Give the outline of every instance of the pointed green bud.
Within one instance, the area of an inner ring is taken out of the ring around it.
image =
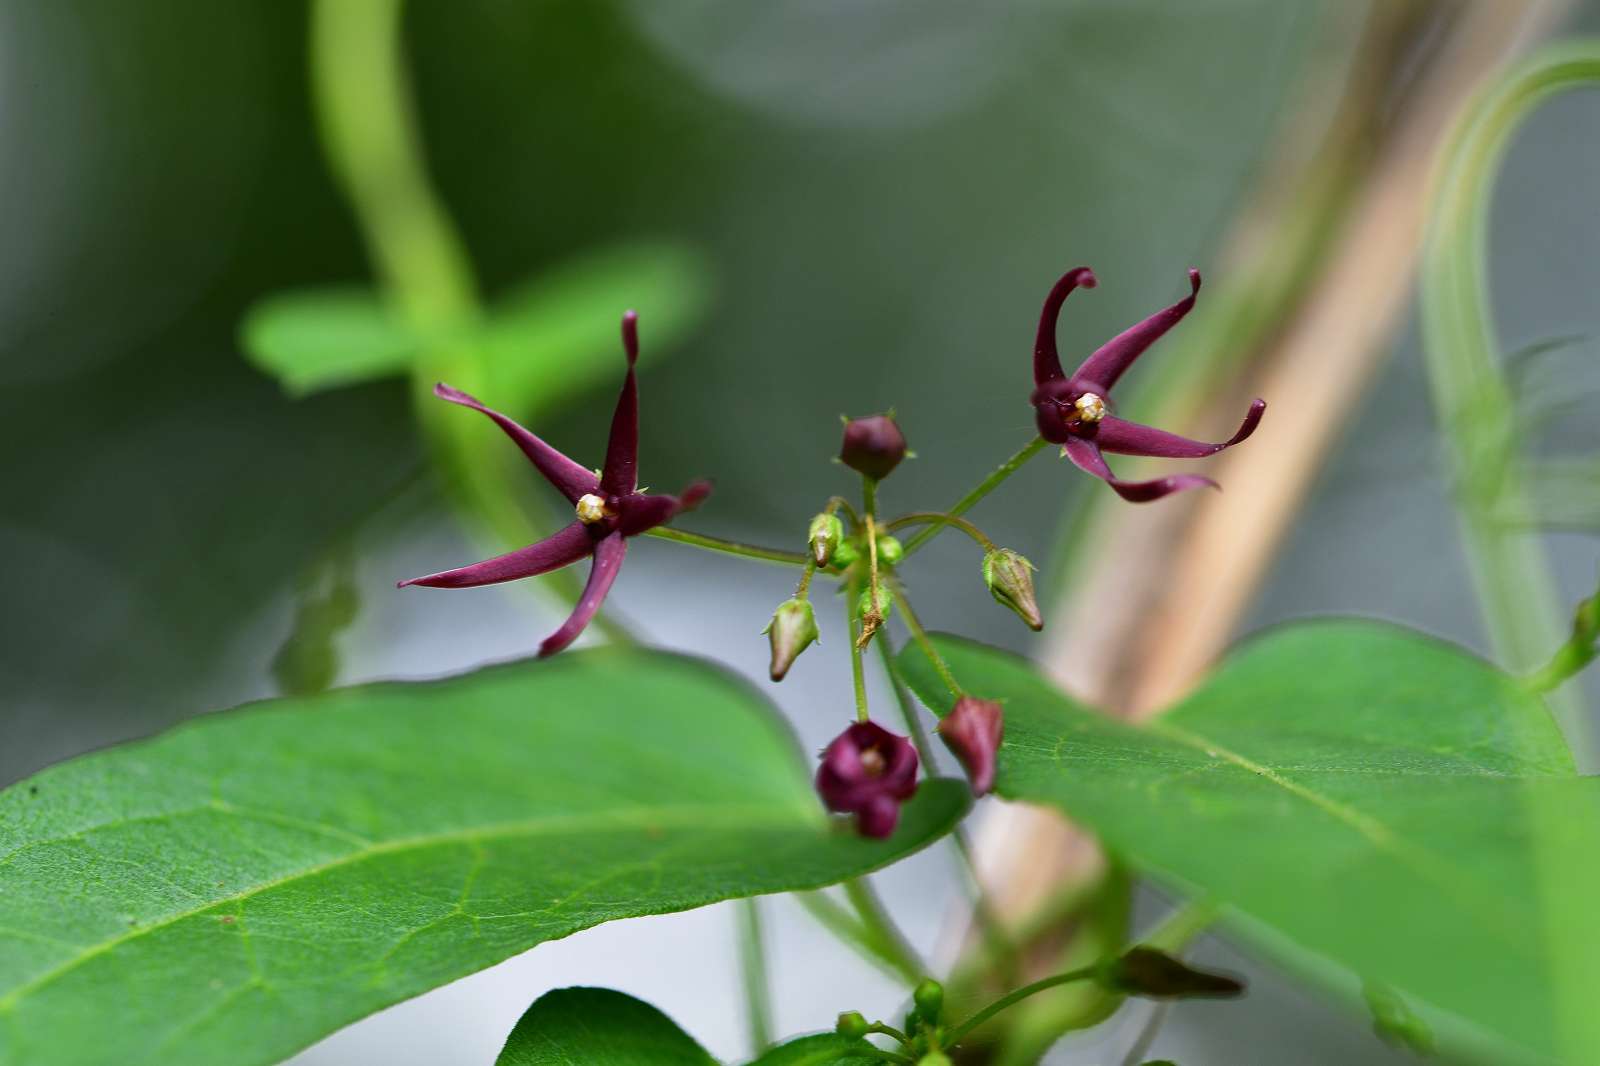
[[[890,536],[880,536],[876,538],[879,565],[887,567],[894,567],[903,559],[905,554],[903,546],[897,538]]]
[[[818,567],[827,567],[844,538],[844,530],[842,522],[836,515],[824,512],[814,517],[809,528],[809,544],[812,557]]]
[[[806,600],[791,598],[780,605],[764,631],[769,635],[771,650],[770,677],[773,682],[781,681],[800,654],[812,643],[818,639],[819,633],[811,604]]]
[[[1043,620],[1037,604],[1031,572],[1035,569],[1029,560],[1011,549],[995,549],[985,555],[982,566],[984,580],[996,601],[1011,609],[1035,632],[1043,629]]]
[[[869,1024],[863,1015],[856,1011],[847,1011],[839,1014],[836,1025],[836,1034],[851,1040],[863,1039],[869,1031]]]
[[[944,989],[938,981],[929,978],[922,981],[914,990],[913,999],[918,1014],[928,1025],[937,1025],[940,1019],[944,1000]]]

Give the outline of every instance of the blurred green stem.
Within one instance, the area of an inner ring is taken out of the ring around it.
[[[760,1056],[772,1042],[770,987],[763,925],[759,899],[746,897],[738,902],[740,959],[747,1011],[747,1024],[753,1055]]]
[[[1435,187],[1435,210],[1425,250],[1422,283],[1423,324],[1429,380],[1441,428],[1453,453],[1460,517],[1472,575],[1491,642],[1503,666],[1512,671],[1526,671],[1540,664],[1564,638],[1553,578],[1539,538],[1505,527],[1495,519],[1497,508],[1523,510],[1520,449],[1527,436],[1499,358],[1488,283],[1487,223],[1493,180],[1512,133],[1524,117],[1551,95],[1600,82],[1600,46],[1586,42],[1547,51],[1493,84],[1468,108],[1448,148]],[[1589,756],[1582,703],[1573,687],[1551,694],[1549,701],[1580,761]]]
[[[433,461],[457,508],[501,550],[537,540],[557,525],[553,515],[530,516],[518,502],[522,484],[507,484],[506,467],[497,456],[482,454],[485,428],[432,398],[432,385],[444,379],[469,392],[481,391],[487,377],[477,343],[462,338],[481,315],[480,297],[464,245],[429,185],[402,50],[402,6],[400,0],[315,0],[311,11],[310,76],[317,123],[328,162],[352,206],[385,293],[425,344],[413,367],[411,392]],[[562,569],[546,576],[543,583],[574,602],[581,588],[574,571]],[[613,640],[628,640],[626,630],[602,613],[594,622]]]
[[[1501,664],[1516,672],[1537,666],[1564,638],[1552,575],[1539,537],[1507,529],[1495,520],[1496,508],[1524,510],[1520,451],[1527,434],[1500,360],[1490,298],[1487,225],[1494,179],[1515,129],[1540,103],[1562,92],[1600,85],[1600,40],[1576,40],[1549,47],[1491,81],[1466,107],[1440,164],[1423,268],[1423,319],[1427,365],[1439,423],[1453,454],[1463,535],[1486,627]],[[1600,840],[1590,807],[1565,793],[1530,789],[1525,803],[1534,851],[1543,952],[1550,968],[1555,1045],[1562,1061],[1600,1061],[1600,1013],[1593,1010],[1592,990],[1600,985],[1600,915],[1576,887],[1584,880],[1570,875],[1575,864],[1594,863]],[[1566,684],[1546,697],[1582,765],[1592,760],[1578,687]]]
[[[908,984],[914,986],[927,976],[927,969],[888,914],[881,901],[864,876],[843,882],[842,887],[854,911],[861,929],[875,946],[875,954],[890,961]]]

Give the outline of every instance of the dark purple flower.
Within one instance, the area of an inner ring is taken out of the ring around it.
[[[999,702],[963,695],[958,699],[953,708],[941,721],[937,728],[941,738],[966,770],[974,795],[981,796],[992,790],[995,776],[996,757],[1003,738],[1003,711]]]
[[[1077,268],[1065,274],[1053,287],[1044,304],[1037,335],[1034,357],[1035,390],[1032,397],[1039,432],[1046,440],[1063,445],[1063,453],[1081,469],[1104,480],[1127,501],[1146,502],[1180,490],[1206,485],[1217,487],[1213,480],[1196,475],[1177,475],[1140,482],[1121,481],[1111,473],[1102,452],[1170,458],[1199,458],[1211,455],[1248,438],[1258,426],[1266,405],[1262,399],[1254,400],[1237,432],[1224,443],[1196,441],[1110,415],[1110,391],[1135,359],[1192,310],[1201,284],[1200,272],[1190,269],[1191,295],[1115,336],[1090,355],[1069,378],[1062,370],[1055,337],[1056,323],[1064,300],[1076,287],[1093,288],[1097,282],[1090,268]]]
[[[877,481],[887,477],[906,455],[907,445],[904,436],[890,415],[874,415],[846,421],[840,458],[845,465]]]
[[[492,419],[519,447],[539,472],[574,505],[577,520],[543,541],[476,564],[399,582],[399,586],[416,585],[444,588],[467,588],[519,579],[560,569],[590,555],[594,559],[587,585],[568,620],[540,645],[539,656],[553,655],[572,643],[595,615],[617,575],[626,553],[626,538],[641,534],[702,503],[712,488],[708,482],[694,482],[679,496],[637,492],[638,407],[635,365],[638,355],[637,314],[629,310],[622,318],[622,335],[629,368],[615,408],[604,465],[599,475],[572,460],[505,415],[489,409],[469,395],[441,383],[433,390],[438,397],[477,410]]]
[[[891,835],[897,823],[901,803],[912,796],[917,788],[918,755],[908,739],[891,733],[869,721],[853,723],[824,750],[815,783],[818,792],[828,809],[840,813],[855,813],[859,832],[866,837],[883,838]]]

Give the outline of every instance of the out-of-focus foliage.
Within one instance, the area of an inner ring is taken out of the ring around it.
[[[789,529],[834,490],[837,413],[897,406],[921,459],[896,475],[909,500],[975,476],[1027,435],[1027,354],[1041,290],[1061,267],[1090,262],[1106,282],[1064,325],[1063,342],[1097,340],[1171,291],[1226,224],[1286,99],[1318,10],[1257,0],[1162,12],[1120,4],[1020,5],[1004,20],[973,6],[943,10],[935,49],[907,46],[895,60],[894,106],[858,121],[875,96],[870,70],[830,80],[831,105],[776,109],[732,86],[726,65],[757,55],[820,56],[862,36],[881,13],[840,6],[834,19],[740,16],[741,51],[719,45],[713,18],[693,52],[637,5],[569,0],[523,5],[467,0],[409,5],[405,28],[428,162],[442,201],[459,222],[486,293],[505,293],[589,252],[649,238],[701,255],[717,288],[716,313],[645,381],[652,483],[715,475],[719,494],[697,524]],[[407,392],[390,381],[292,399],[240,356],[238,321],[265,294],[372,277],[311,125],[304,6],[267,0],[212,6],[179,0],[123,5],[66,0],[5,17],[0,150],[31,165],[8,172],[0,212],[12,264],[0,276],[0,476],[8,487],[0,543],[19,566],[8,585],[0,673],[10,716],[0,775],[9,779],[84,747],[147,732],[195,709],[268,688],[267,667],[293,619],[270,608],[342,533],[416,475],[420,462]],[[991,532],[1037,555],[1068,490],[1059,470],[1027,472]],[[570,403],[539,427],[576,454],[599,454],[606,427],[586,403]],[[362,531],[358,556],[437,507],[427,484]],[[374,619],[419,610],[377,588],[363,598]],[[618,307],[592,328],[610,337]]]
[[[664,244],[632,244],[585,254],[513,289],[466,338],[432,338],[434,342],[462,339],[482,346],[495,402],[526,416],[550,410],[556,404],[613,376],[618,308],[639,309],[650,334],[644,362],[649,364],[682,341],[691,324],[699,321],[709,302],[710,281],[705,260],[687,247]],[[265,299],[245,317],[241,340],[250,361],[278,378],[293,397],[402,375],[412,368],[412,359],[430,339],[418,337],[377,295],[364,288],[328,288],[285,292]]]
[[[1484,1033],[1545,1057],[1557,1046],[1551,1007],[1556,981],[1543,926],[1550,849],[1541,820],[1556,814],[1576,824],[1595,817],[1597,779],[1575,777],[1570,754],[1544,706],[1505,674],[1451,646],[1397,628],[1353,621],[1288,626],[1243,647],[1192,696],[1141,729],[1078,706],[1020,658],[967,642],[939,638],[956,677],[973,691],[1004,701],[1007,720],[996,791],[1009,798],[1053,804],[1098,833],[1110,849],[1140,867],[1231,907],[1240,933],[1271,951],[1286,944],[1310,951],[1414,1000],[1447,1049],[1504,1060],[1507,1050],[1485,1051]],[[947,693],[919,649],[911,645],[898,658],[909,682],[930,707],[943,711]],[[1588,870],[1569,863],[1558,868],[1573,878],[1588,878]]]
[[[0,793],[0,853],[7,857],[6,889],[0,899],[0,1063],[81,1066],[144,1063],[172,1066],[270,1063],[375,1010],[581,929],[614,919],[683,910],[731,897],[820,887],[888,864],[948,832],[970,803],[962,781],[925,781],[890,841],[868,841],[827,819],[809,785],[809,767],[780,718],[755,689],[698,660],[661,653],[608,648],[492,668],[439,682],[361,686],[307,699],[275,701],[196,721],[158,739],[70,761]]]

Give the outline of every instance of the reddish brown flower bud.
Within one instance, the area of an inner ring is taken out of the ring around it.
[[[996,758],[1003,736],[1003,712],[1000,703],[967,695],[959,698],[953,708],[940,723],[937,730],[946,745],[958,759],[968,774],[974,794],[980,796],[992,790],[995,776]]]
[[[875,415],[846,421],[840,460],[846,465],[868,477],[878,480],[887,477],[906,455],[907,445],[904,437],[893,418],[887,415]]]
[[[805,600],[791,598],[779,606],[764,632],[769,635],[771,651],[769,675],[773,682],[781,681],[800,654],[818,638],[819,632],[811,604]]]
[[[1130,994],[1153,998],[1231,998],[1244,993],[1244,984],[1233,976],[1193,969],[1182,961],[1155,948],[1140,946],[1131,949],[1106,967],[1102,981],[1112,989]]]
[[[816,789],[829,810],[856,815],[858,831],[864,836],[882,838],[890,836],[898,821],[900,804],[916,792],[918,759],[915,749],[907,738],[893,734],[872,722],[855,722],[825,748],[815,782]]]

